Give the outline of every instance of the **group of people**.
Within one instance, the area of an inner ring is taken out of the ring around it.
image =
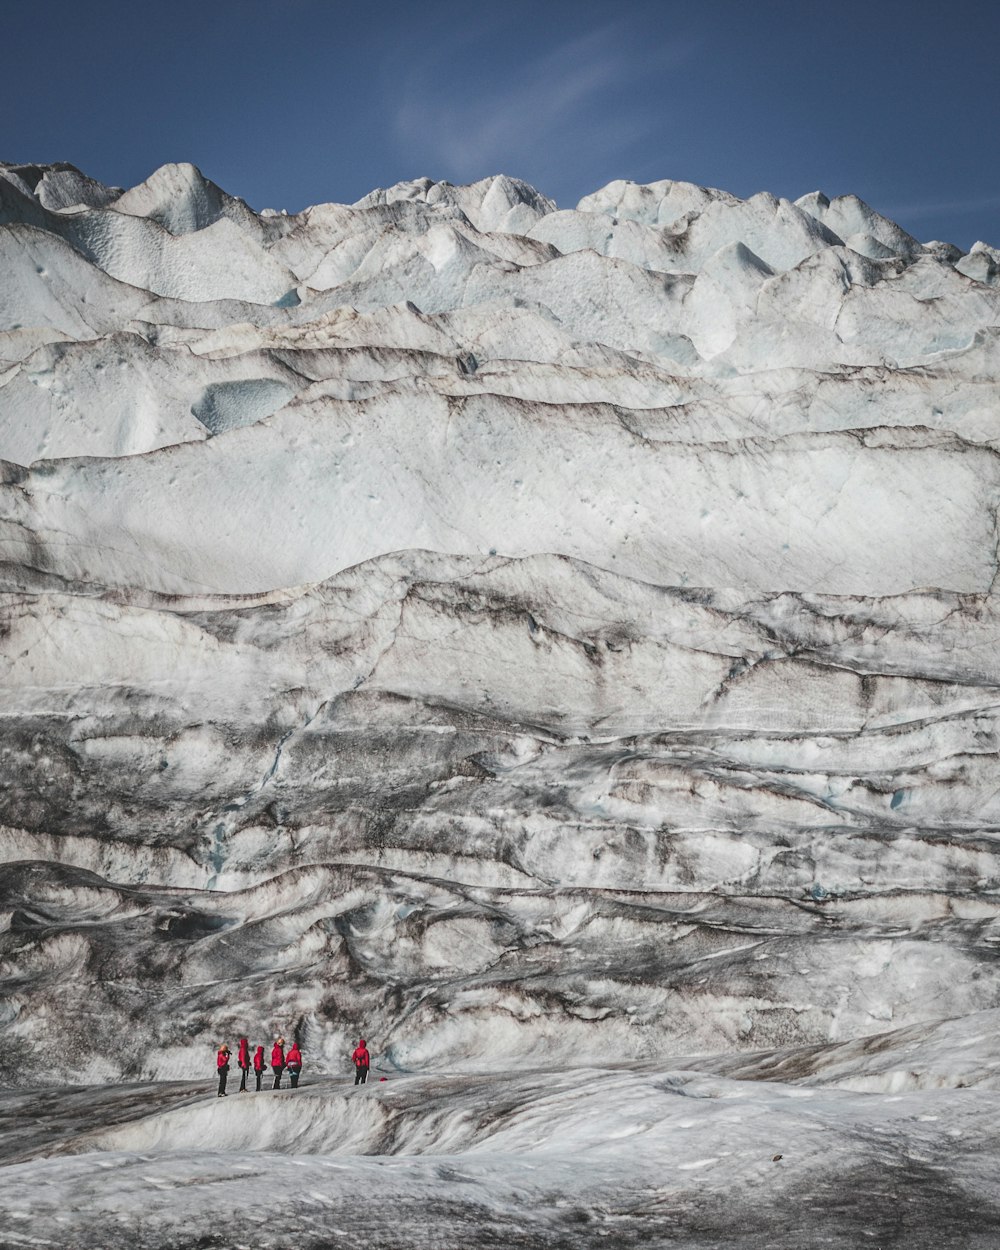
[[[272,1047],[270,1065],[274,1074],[272,1089],[280,1089],[282,1077],[287,1068],[292,1088],[297,1086],[302,1067],[302,1056],[298,1043],[294,1042],[286,1055],[284,1037],[279,1037]],[[246,1092],[249,1073],[252,1067],[256,1081],[256,1092],[260,1091],[268,1066],[263,1045],[258,1045],[251,1058],[248,1039],[240,1038],[237,1056],[237,1064],[242,1074],[240,1092]],[[217,1068],[219,1080],[218,1097],[225,1097],[231,1054],[228,1044],[223,1043],[217,1053]]]
[[[302,1068],[302,1055],[298,1043],[294,1042],[286,1054],[284,1037],[279,1037],[272,1047],[270,1065],[274,1073],[272,1089],[280,1089],[283,1073],[288,1070],[291,1088],[296,1088]],[[248,1092],[247,1085],[249,1073],[252,1067],[256,1081],[256,1092],[260,1091],[268,1066],[263,1045],[258,1045],[251,1058],[248,1039],[240,1038],[237,1056],[237,1064],[242,1074],[240,1092]],[[363,1036],[351,1057],[355,1067],[355,1085],[366,1084],[370,1065],[370,1055]],[[231,1054],[228,1044],[222,1043],[217,1053],[218,1097],[225,1097]]]

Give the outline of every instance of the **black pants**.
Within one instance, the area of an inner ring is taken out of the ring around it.
[[[219,1068],[219,1081],[218,1094],[222,1095],[226,1093],[226,1087],[228,1075],[228,1065]]]
[[[248,1068],[241,1066],[241,1072],[242,1074],[241,1079],[240,1092],[244,1092],[247,1088]]]
[[[297,1088],[300,1073],[300,1069],[290,1068],[289,1069],[290,1084],[292,1088]]]
[[[281,1067],[274,1067],[274,1080],[272,1088],[275,1089],[279,1089],[283,1070]]]
[[[256,1080],[256,1091],[259,1092],[261,1091],[262,1080],[263,1074],[264,1076],[263,1070],[258,1070],[255,1072]]]
[[[356,1072],[355,1085],[362,1084],[366,1084],[369,1070],[368,1065],[356,1065]]]

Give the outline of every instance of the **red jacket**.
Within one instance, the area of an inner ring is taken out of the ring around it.
[[[302,1064],[302,1056],[298,1044],[294,1043],[288,1053],[286,1059],[286,1065],[290,1068],[301,1068]]]
[[[247,1069],[250,1065],[248,1039],[240,1039],[237,1062],[240,1069]]]
[[[256,1049],[253,1059],[253,1067],[255,1072],[263,1072],[266,1068],[266,1062],[264,1056],[264,1047],[260,1044]]]
[[[362,1040],[353,1053],[352,1059],[356,1067],[370,1067],[370,1055]]]
[[[275,1042],[271,1054],[271,1064],[274,1069],[283,1069],[285,1066],[285,1057],[283,1047]]]
[[[217,1069],[229,1068],[230,1055],[228,1051],[220,1050],[217,1054]]]

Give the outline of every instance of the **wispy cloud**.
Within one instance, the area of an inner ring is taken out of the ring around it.
[[[683,38],[645,50],[626,23],[611,23],[581,35],[522,63],[513,74],[502,78],[495,72],[487,82],[472,82],[452,70],[461,60],[461,49],[443,52],[437,64],[406,75],[393,121],[397,139],[411,158],[431,163],[429,173],[464,181],[495,172],[519,173],[543,162],[552,173],[554,165],[584,167],[595,164],[642,138],[659,118],[643,101],[649,97],[637,91],[631,98],[628,90],[654,73],[665,73],[693,57],[698,47],[694,40]]]

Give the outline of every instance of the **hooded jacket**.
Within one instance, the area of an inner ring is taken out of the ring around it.
[[[258,1073],[263,1072],[266,1068],[266,1062],[264,1054],[264,1047],[260,1044],[256,1049],[253,1059],[253,1065],[254,1071]]]
[[[361,1038],[358,1046],[353,1053],[352,1059],[356,1067],[370,1067],[370,1056],[365,1044],[365,1039]]]
[[[248,1069],[250,1065],[249,1048],[248,1039],[242,1038],[239,1043],[237,1063],[241,1069]]]
[[[271,1065],[274,1069],[279,1070],[285,1068],[285,1058],[284,1049],[282,1045],[275,1043],[272,1049],[271,1056]]]
[[[220,1048],[217,1054],[217,1068],[219,1069],[228,1068],[230,1060],[230,1053],[227,1048]]]
[[[298,1043],[294,1043],[286,1055],[286,1066],[290,1069],[301,1069],[302,1063],[302,1058]]]

